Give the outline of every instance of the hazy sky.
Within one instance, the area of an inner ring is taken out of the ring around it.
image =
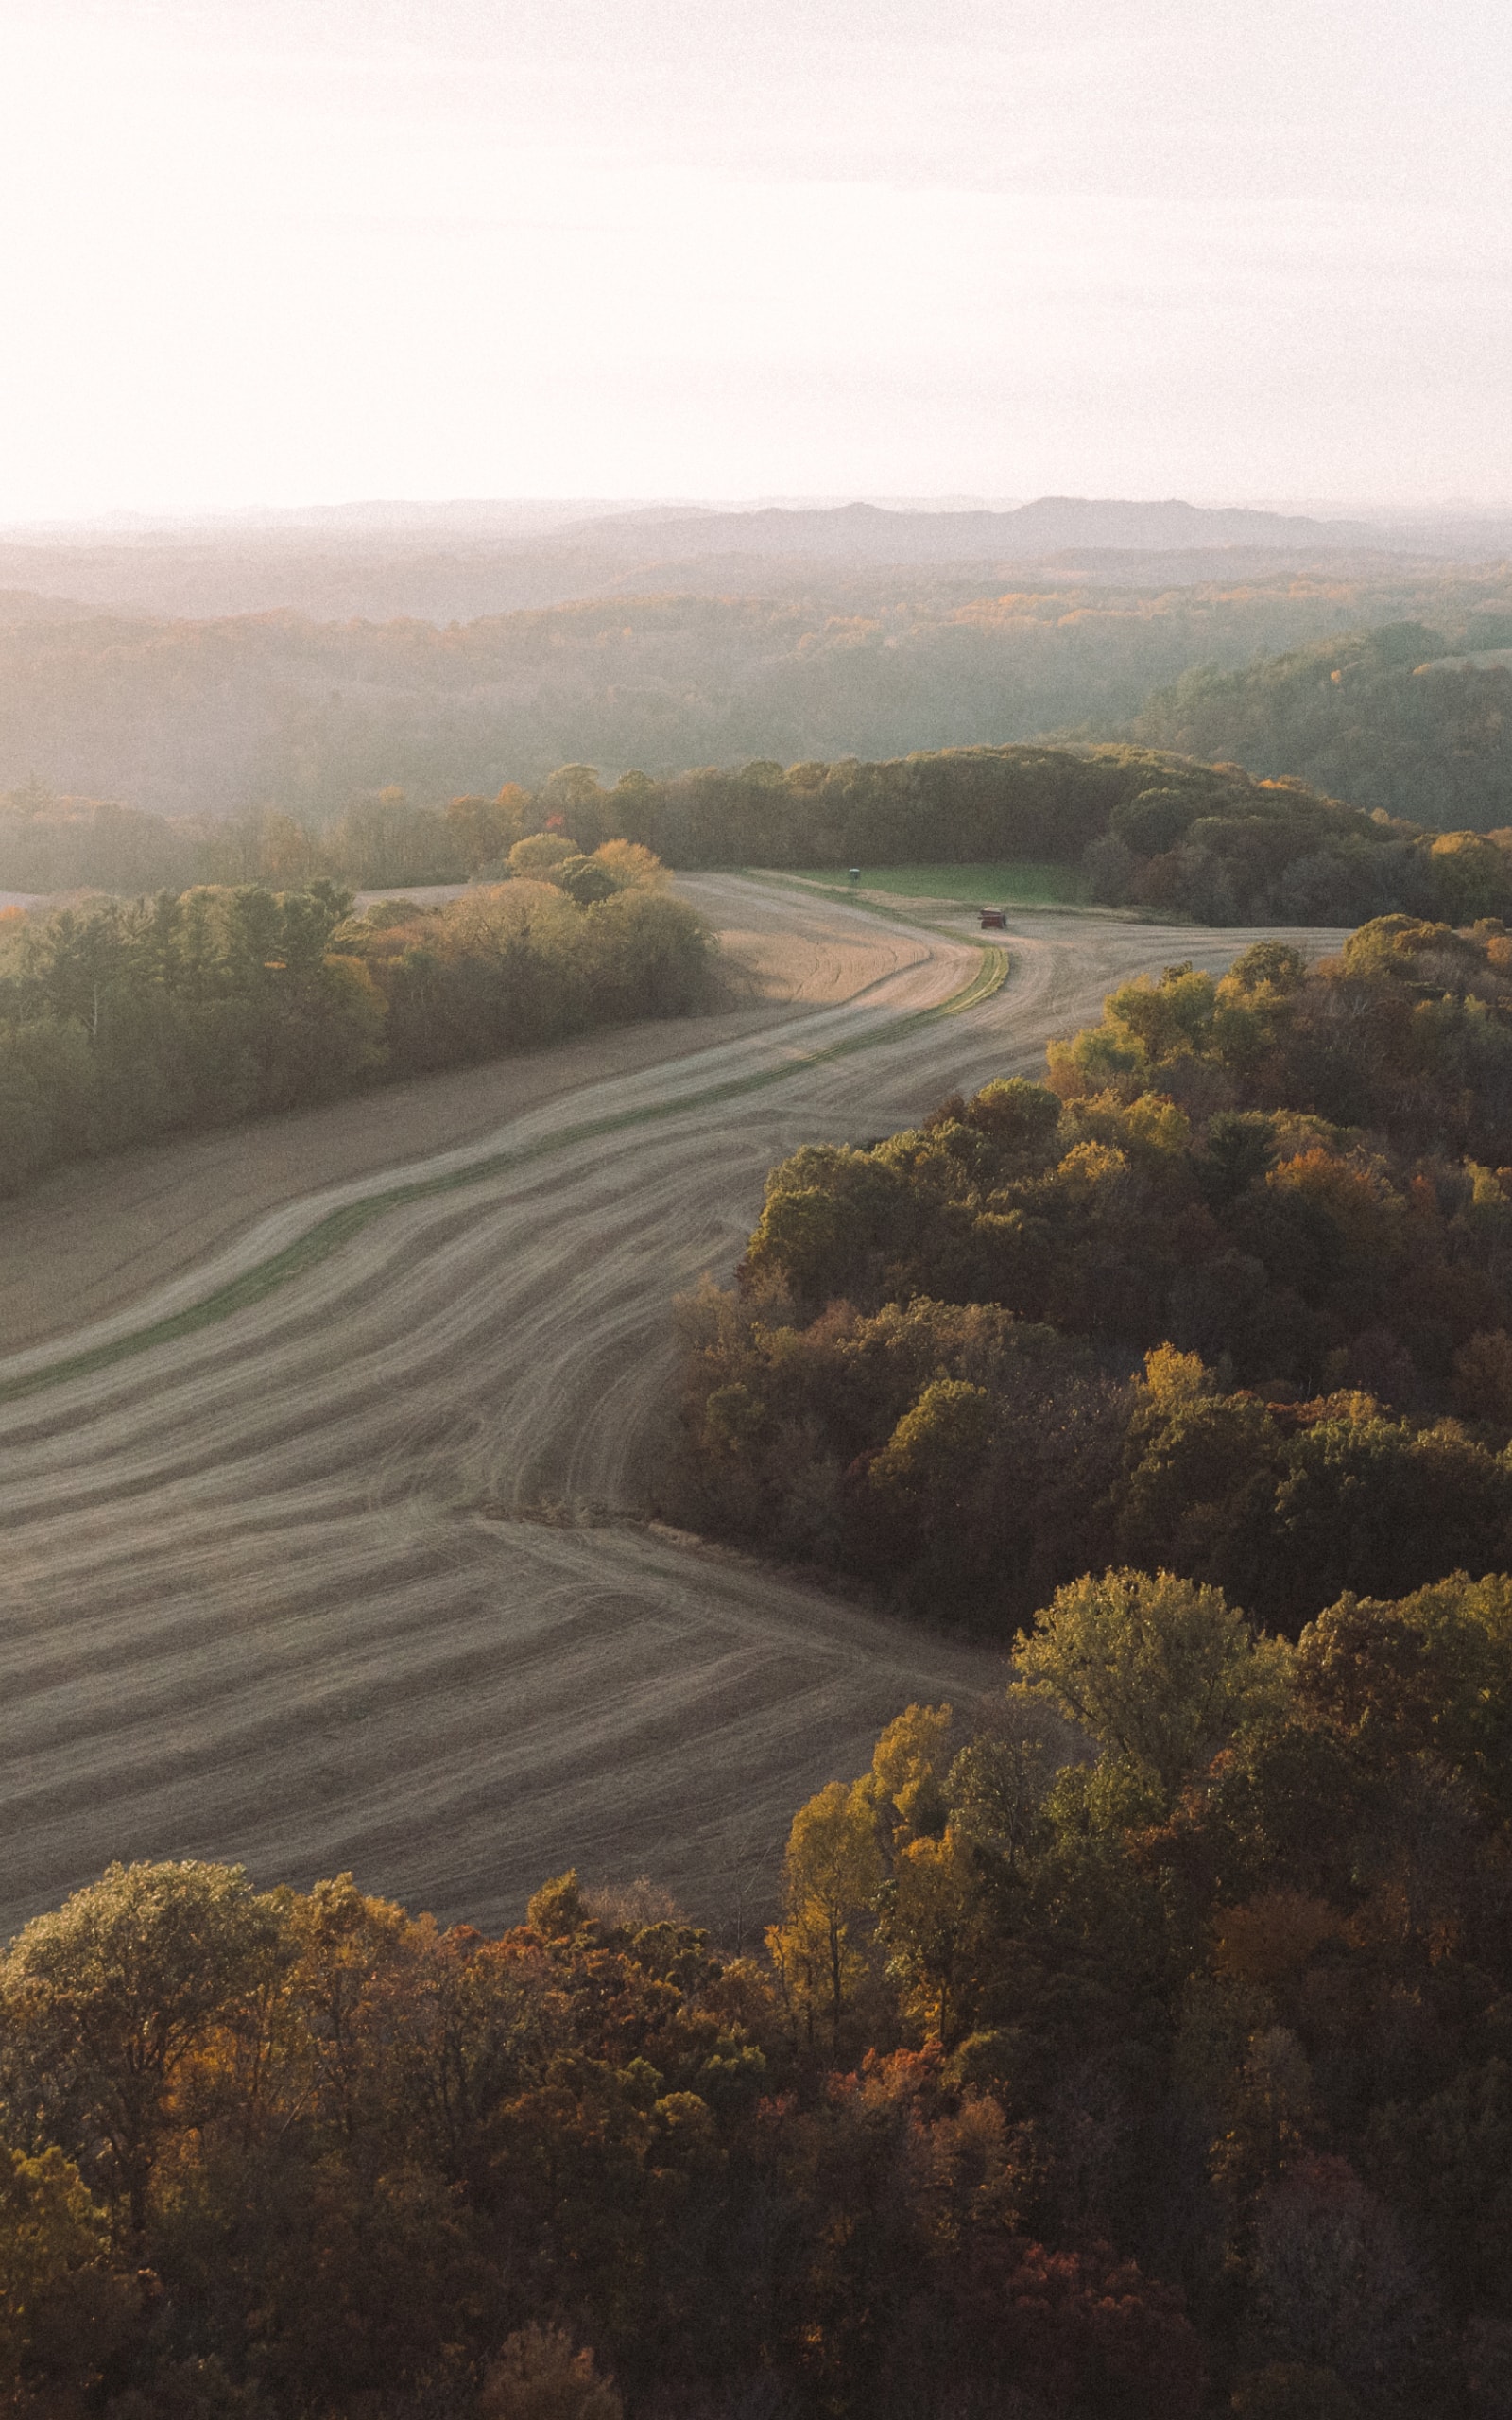
[[[1512,147],[1506,140],[1512,20],[1501,0],[0,0],[0,518],[374,496],[1074,493],[1405,501],[1512,496]]]

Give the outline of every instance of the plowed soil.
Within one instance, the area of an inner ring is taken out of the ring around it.
[[[907,1629],[796,1579],[696,1547],[644,1525],[648,1477],[675,1369],[671,1299],[707,1269],[727,1274],[759,1210],[765,1168],[803,1139],[863,1139],[907,1121],[953,1088],[1039,1067],[1045,1039],[1087,1020],[1112,981],[1177,957],[1219,968],[1255,935],[1132,926],[1069,914],[1014,916],[1006,982],[960,1012],[931,1016],[980,974],[967,922],[903,924],[756,879],[702,877],[683,887],[730,938],[745,998],[721,1018],[645,1028],[66,1175],[0,1215],[0,1804],[7,1844],[0,1922],[5,1930],[119,1857],[215,1856],[299,1883],[351,1866],[365,1886],[486,1926],[509,1919],[540,1878],[575,1862],[591,1880],[653,1873],[700,1914],[759,1910],[792,1808],[824,1779],[861,1769],[878,1727],[911,1699],[971,1696],[1002,1681],[1002,1654]]]

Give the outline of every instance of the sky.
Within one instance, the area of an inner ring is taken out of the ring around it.
[[[1512,499],[1512,147],[1505,142],[1512,14],[1497,0],[3,0],[0,41],[0,521],[207,510],[375,497],[1154,496],[1400,506]]]

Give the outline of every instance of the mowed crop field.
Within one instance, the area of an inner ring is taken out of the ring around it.
[[[1087,878],[1078,867],[1043,862],[999,861],[966,864],[917,864],[860,869],[860,881],[852,887],[846,869],[816,873],[798,873],[782,877],[836,896],[875,895],[885,900],[920,900],[965,905],[1077,906],[1087,901]]]
[[[861,1770],[878,1728],[911,1699],[960,1698],[1002,1685],[1003,1655],[892,1623],[801,1582],[658,1534],[642,1517],[676,1370],[671,1302],[705,1270],[727,1275],[759,1210],[766,1167],[802,1140],[873,1136],[1001,1072],[1037,1072],[1046,1038],[1088,1020],[1110,983],[1179,956],[1218,969],[1253,937],[1025,913],[1012,920],[1007,980],[987,991],[981,948],[954,932],[751,879],[701,876],[681,886],[730,939],[746,995],[725,1019],[652,1028],[78,1172],[0,1212],[9,1351],[0,1362],[0,1806],[7,1845],[0,1928],[6,1930],[117,1858],[206,1856],[245,1862],[261,1882],[353,1870],[364,1886],[487,1927],[511,1918],[540,1878],[573,1862],[592,1881],[650,1872],[712,1918],[762,1909],[792,1809],[826,1778]]]

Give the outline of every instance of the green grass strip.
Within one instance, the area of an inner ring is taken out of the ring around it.
[[[259,1302],[338,1250],[378,1217],[415,1201],[455,1192],[582,1142],[704,1108],[786,1080],[808,1069],[902,1038],[945,1017],[962,1013],[990,997],[1005,980],[1008,965],[1006,950],[969,941],[982,961],[971,981],[941,1004],[915,1011],[874,1032],[858,1034],[692,1094],[581,1122],[538,1142],[501,1152],[451,1171],[392,1187],[334,1210],[288,1246],[183,1309],[143,1328],[0,1386],[0,1405],[77,1377],[88,1376],[159,1344],[189,1336]],[[860,902],[879,916],[895,917],[895,910]]]
[[[838,870],[791,870],[786,877],[831,897],[859,899],[864,892],[939,907],[1079,908],[1086,904],[1087,880],[1078,868],[1043,862],[992,861],[988,862],[909,864],[867,868],[859,886],[852,886]]]

